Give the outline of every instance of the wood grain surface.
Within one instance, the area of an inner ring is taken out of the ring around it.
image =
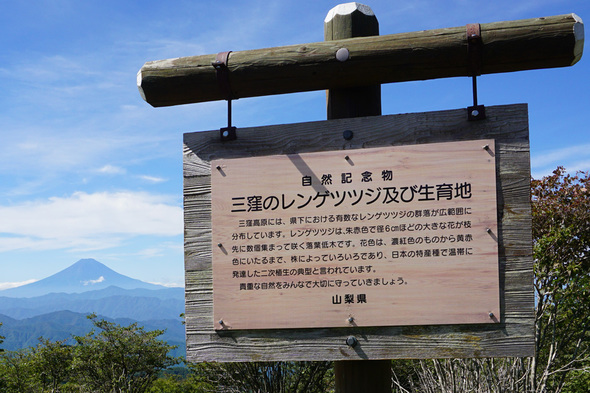
[[[528,118],[526,104],[486,108],[487,120],[469,123],[465,109],[447,111],[360,118],[238,129],[238,140],[221,143],[218,130],[184,134],[184,181],[187,359],[193,361],[359,360],[364,359],[482,357],[531,356],[534,352],[533,278],[530,203],[530,166],[528,132]],[[497,182],[498,246],[500,301],[499,323],[450,325],[395,326],[289,329],[238,330],[215,330],[213,308],[211,199],[211,160],[301,153],[476,140],[494,139]],[[359,344],[353,348],[346,345],[346,337],[356,336]],[[343,131],[353,131],[353,140],[343,139]]]
[[[280,47],[241,51],[237,48],[220,48],[220,52],[232,50],[228,61],[229,81],[233,98],[252,97],[306,91],[367,86],[396,82],[471,75],[465,26],[398,34],[344,39]],[[574,14],[563,15],[521,20],[481,24],[481,74],[570,66],[576,63],[582,56],[584,37],[582,20]],[[219,85],[212,62],[217,58],[214,54],[146,62],[137,74],[137,83],[141,96],[154,107],[220,100],[226,99],[226,93]],[[346,61],[338,60],[336,53],[345,48],[349,54]]]
[[[215,329],[247,329],[414,325],[476,323],[497,323],[490,313],[499,315],[499,301],[495,153],[494,139],[374,148],[310,153],[212,160],[212,216],[213,274]]]

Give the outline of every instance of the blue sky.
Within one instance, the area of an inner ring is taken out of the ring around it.
[[[145,281],[183,286],[182,157],[182,133],[224,127],[226,106],[224,101],[154,109],[140,98],[136,85],[136,73],[145,62],[160,59],[323,41],[323,20],[331,8],[342,2],[317,0],[144,1],[0,0],[0,275],[0,290],[48,276],[83,258],[95,258],[116,271]],[[532,174],[536,177],[548,174],[559,164],[571,171],[590,169],[590,134],[586,114],[589,106],[590,62],[587,54],[573,67],[483,76],[478,79],[479,102],[486,105],[529,103]],[[374,0],[366,2],[378,17],[381,35],[446,27],[574,13],[590,21],[590,3],[586,0],[521,0],[485,2],[425,0]],[[468,77],[382,85],[382,114],[391,114],[462,108],[471,105],[471,82]],[[234,102],[234,126],[243,127],[325,120],[325,92],[311,92],[270,97],[242,99]]]

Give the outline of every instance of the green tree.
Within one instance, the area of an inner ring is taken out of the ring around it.
[[[161,377],[155,381],[148,392],[151,393],[201,393],[216,392],[215,388],[212,385],[193,374],[187,376],[167,375]]]
[[[590,178],[588,173],[581,172],[574,175],[567,174],[563,167],[558,167],[551,176],[532,181],[532,202],[536,305],[536,345],[537,353],[531,363],[531,390],[537,392],[561,392],[574,374],[578,381],[583,374],[588,372],[590,343],[590,261],[588,253],[590,249]]]
[[[175,348],[158,339],[164,332],[162,330],[148,331],[134,323],[125,327],[100,319],[95,314],[88,317],[100,332],[93,330],[85,336],[75,336],[76,344],[74,354],[73,368],[82,386],[93,392],[141,393],[146,391],[157,378],[160,371],[178,363],[177,359],[168,355],[169,351]]]
[[[30,349],[22,349],[17,351],[8,351],[2,354],[0,358],[0,375],[2,375],[3,392],[18,393],[35,393],[40,391],[34,378],[34,372],[32,366],[32,354]]]
[[[5,376],[3,364],[3,363],[1,359],[4,349],[0,348],[0,391],[5,391],[6,387],[5,380]],[[2,344],[5,338],[5,337],[0,335],[0,344]],[[0,321],[0,327],[2,327],[2,323]]]
[[[35,378],[44,391],[55,393],[62,392],[65,384],[70,380],[72,375],[73,347],[65,344],[66,340],[62,341],[52,342],[41,337],[37,346],[32,351],[32,359],[31,357],[32,370]]]

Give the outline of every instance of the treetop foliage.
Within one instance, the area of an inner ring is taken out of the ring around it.
[[[586,172],[579,172],[574,175],[568,174],[563,167],[558,167],[551,175],[538,180],[533,180],[531,185],[532,201],[532,231],[534,256],[536,308],[536,347],[537,351],[531,371],[534,391],[561,392],[569,378],[578,371],[587,369],[590,358],[589,332],[590,324],[590,263],[589,259],[590,241],[590,175]]]
[[[180,362],[167,354],[174,348],[158,338],[164,333],[162,330],[148,331],[134,323],[128,326],[121,326],[99,318],[95,314],[88,317],[93,321],[94,329],[84,336],[74,336],[75,345],[66,345],[64,341],[52,342],[43,338],[39,338],[39,344],[33,348],[12,351],[0,357],[0,391],[13,392],[70,392],[139,393],[146,392],[159,375],[160,371]]]

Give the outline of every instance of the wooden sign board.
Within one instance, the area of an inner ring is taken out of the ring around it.
[[[532,356],[534,352],[534,311],[530,201],[530,164],[526,105],[486,107],[487,120],[469,123],[465,109],[438,112],[410,114],[238,129],[238,140],[221,143],[219,130],[184,134],[184,162],[186,302],[187,361],[271,361]],[[371,280],[371,291],[306,288],[314,271],[305,270],[313,263],[325,268],[323,280],[344,280],[354,267],[355,280]],[[339,241],[350,242],[348,253],[384,254],[378,263],[329,262],[330,258],[347,258],[330,248]],[[431,216],[433,210],[452,212],[455,223],[462,207],[461,222],[472,221],[470,230],[440,229],[440,222]],[[248,264],[247,260],[286,257],[288,268],[280,266],[282,280],[271,280],[280,267]],[[425,236],[407,234],[409,225],[439,224],[428,245]],[[452,199],[403,201],[436,197],[436,185],[453,184]],[[384,290],[373,285],[380,274],[388,274],[395,284]],[[381,213],[374,230],[358,221],[361,214],[376,216]],[[377,226],[393,225],[398,231],[384,235]],[[332,233],[316,247],[314,233]],[[354,183],[371,171],[373,184]],[[352,348],[345,344],[348,336],[355,336],[359,344]],[[255,162],[264,163],[255,174],[247,170]],[[473,254],[449,256],[452,248]],[[314,223],[315,217],[327,216],[328,224]],[[384,203],[393,197],[392,187],[396,187],[398,202]],[[344,221],[344,215],[355,215],[357,222]],[[349,172],[353,183],[339,183]],[[326,175],[332,175],[332,184],[321,184]],[[431,203],[429,220],[425,220],[426,203]],[[368,265],[378,273],[373,278],[367,273]],[[306,240],[303,246],[294,240],[299,235]],[[295,282],[305,288],[283,288]],[[350,141],[343,138],[343,132],[355,135]],[[398,214],[390,223],[382,216]],[[297,244],[297,253],[283,248]],[[388,185],[389,169],[393,172],[392,184]],[[354,236],[335,235],[350,230]],[[459,274],[446,274],[444,266]],[[435,235],[440,240],[435,247],[432,242]],[[328,261],[312,261],[319,255]],[[268,240],[247,238],[267,236]]]
[[[498,322],[499,308],[495,152],[494,139],[403,146],[324,152],[213,160],[211,164],[213,250],[213,300],[215,329],[271,329],[487,323]]]

